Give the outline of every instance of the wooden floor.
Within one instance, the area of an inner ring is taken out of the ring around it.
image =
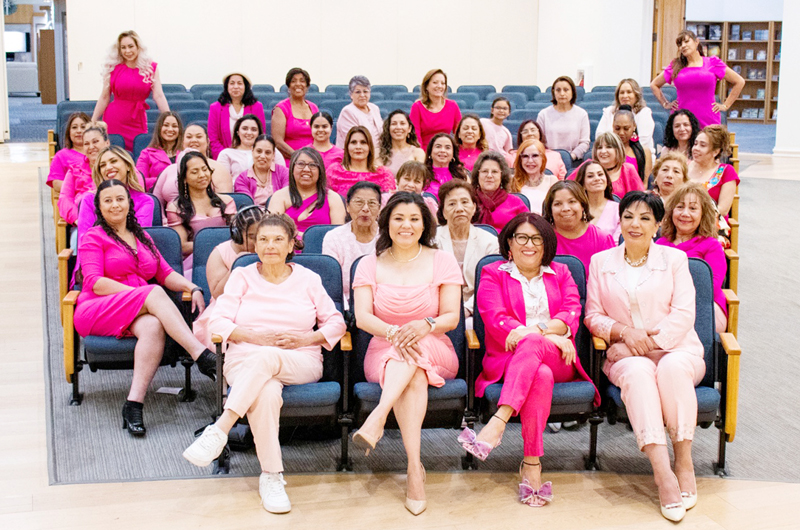
[[[61,486],[50,486],[47,467],[47,436],[43,366],[38,168],[46,163],[45,144],[0,144],[0,263],[2,294],[0,301],[0,452],[0,529],[179,529],[310,528],[389,529],[414,527],[458,530],[481,528],[535,528],[584,529],[617,528],[656,529],[674,526],[659,515],[656,491],[650,477],[604,473],[563,473],[546,475],[554,484],[556,502],[539,510],[517,504],[514,474],[471,473],[428,474],[429,510],[416,519],[403,509],[404,477],[400,475],[337,474],[289,476],[287,490],[295,508],[289,515],[270,515],[260,507],[256,478],[214,478],[193,480]],[[698,481],[700,501],[680,525],[684,529],[753,529],[800,528],[800,484],[769,483],[727,479],[702,479]],[[796,178],[796,162],[742,156],[742,163],[758,162],[743,172],[747,178]]]

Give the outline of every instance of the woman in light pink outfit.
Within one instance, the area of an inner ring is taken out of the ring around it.
[[[371,84],[365,76],[358,75],[350,79],[349,86],[349,92],[352,103],[343,108],[337,120],[337,133],[336,148],[345,149],[345,139],[350,129],[356,126],[363,126],[371,133],[374,145],[378,145],[383,126],[383,121],[379,107],[370,101]]]
[[[499,96],[492,101],[491,114],[490,118],[481,118],[480,120],[485,132],[488,149],[499,152],[505,156],[509,166],[513,165],[514,158],[511,152],[513,149],[513,142],[511,132],[503,124],[504,120],[508,118],[510,114],[511,108],[509,100],[503,96]]]
[[[626,243],[595,255],[592,259],[589,274],[585,323],[592,334],[610,343],[602,369],[611,382],[619,387],[639,447],[650,459],[658,488],[662,514],[670,520],[677,521],[698,501],[691,450],[697,415],[696,387],[705,375],[704,349],[694,329],[695,315],[695,292],[686,254],[680,250],[652,243],[664,213],[662,201],[657,197],[642,191],[633,191],[621,201],[621,230]],[[676,461],[673,473],[664,430],[665,423],[673,446]]]

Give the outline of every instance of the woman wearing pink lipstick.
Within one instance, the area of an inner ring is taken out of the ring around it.
[[[383,166],[376,166],[374,148],[370,131],[361,125],[350,128],[345,140],[345,152],[341,163],[333,162],[328,169],[328,177],[330,189],[340,194],[346,194],[350,187],[358,181],[369,181],[378,184],[383,192],[395,189],[395,180],[391,172]]]
[[[514,174],[510,184],[511,191],[525,195],[528,199],[533,213],[541,214],[543,201],[550,187],[560,180],[554,175],[546,173],[546,166],[549,160],[543,143],[534,139],[522,141],[517,151],[514,166]],[[558,153],[552,153],[558,157]]]
[[[456,132],[461,118],[461,112],[457,102],[447,99],[447,75],[440,69],[433,69],[426,73],[420,86],[420,99],[413,103],[410,113],[410,119],[423,148],[427,148],[430,141],[437,133],[444,133],[451,134]]]
[[[441,185],[453,179],[457,179],[465,181],[469,179],[469,174],[464,167],[459,157],[459,152],[458,145],[452,135],[445,133],[437,133],[428,143],[425,160],[433,175],[433,179],[430,184],[425,190],[436,195]]]
[[[508,221],[519,213],[530,211],[521,199],[508,193],[511,173],[506,164],[505,159],[501,154],[493,151],[489,151],[480,155],[472,171],[471,180],[478,202],[478,223],[492,225],[499,233]]]
[[[92,176],[99,153],[110,145],[105,122],[92,122],[86,126],[83,132],[83,137],[85,157],[77,160],[67,168],[57,203],[60,216],[69,224],[75,225],[83,199],[86,194],[96,189]]]
[[[459,157],[463,164],[468,171],[472,170],[476,161],[480,154],[488,149],[485,130],[478,116],[474,114],[466,114],[461,120],[457,128],[456,139],[459,146]]]
[[[238,119],[247,114],[255,115],[261,123],[261,131],[265,130],[265,116],[262,103],[258,101],[251,89],[252,84],[246,75],[238,72],[226,75],[223,81],[223,91],[216,102],[211,105],[209,110],[208,127],[212,158],[216,159],[221,151],[231,146],[234,126]]]
[[[575,182],[584,188],[587,196],[589,207],[589,212],[592,218],[590,224],[594,225],[610,235],[616,242],[620,235],[620,227],[618,205],[613,199],[611,183],[605,170],[601,165],[595,162],[590,162],[583,165],[578,169]]]
[[[692,159],[688,167],[688,176],[691,181],[700,183],[707,189],[709,194],[716,204],[720,215],[726,218],[729,214],[740,179],[733,166],[721,162],[721,158],[728,155],[730,150],[730,141],[727,129],[721,125],[711,125],[703,129],[698,135],[692,150]]]
[[[82,112],[71,113],[67,120],[61,146],[51,162],[46,184],[56,192],[56,196],[60,191],[68,169],[73,166],[81,166],[86,160],[83,132],[90,122],[90,117]]]
[[[182,149],[182,143],[184,131],[182,121],[176,112],[170,111],[161,114],[156,122],[152,138],[149,145],[141,152],[137,161],[137,168],[145,180],[141,183],[148,192],[154,188],[158,178],[165,168],[174,163],[178,154]]]
[[[301,68],[293,68],[287,73],[285,81],[289,97],[276,105],[273,110],[271,124],[272,136],[276,141],[279,151],[287,160],[295,150],[311,145],[313,141],[310,126],[310,117],[320,109],[313,103],[304,99],[310,86],[310,77],[307,71]]]

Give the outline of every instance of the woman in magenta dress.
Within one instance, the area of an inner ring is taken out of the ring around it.
[[[234,191],[238,193],[244,193],[251,197],[257,205],[264,206],[271,195],[276,191],[288,185],[288,170],[284,164],[275,162],[275,155],[277,151],[275,141],[267,135],[259,135],[253,144],[252,153],[253,164],[251,168],[239,174],[234,183]]]
[[[661,74],[657,76],[650,84],[653,93],[665,109],[673,111],[687,109],[694,113],[701,127],[713,124],[720,124],[720,112],[726,112],[737,99],[745,84],[745,80],[717,57],[706,57],[703,48],[694,32],[687,30],[679,32],[676,42],[680,53]],[[716,103],[715,99],[718,81],[723,79],[728,82],[729,92],[724,104]],[[662,85],[671,83],[676,87],[677,99],[669,103],[661,90]]]
[[[184,276],[190,277],[193,263],[192,259],[194,235],[203,228],[228,226],[237,209],[234,200],[228,196],[219,196],[214,190],[211,180],[212,171],[205,156],[197,152],[187,152],[181,160],[178,175],[178,197],[166,207],[167,225],[174,228],[180,234],[183,258]]]
[[[344,150],[330,142],[331,134],[333,130],[333,118],[327,111],[319,111],[314,114],[310,120],[310,124],[313,138],[313,142],[312,147],[319,152],[323,159],[324,164],[327,170],[335,163],[341,163],[344,155]]]
[[[571,180],[560,181],[551,187],[545,199],[543,207],[543,217],[554,226],[558,243],[557,254],[576,256],[584,265],[586,271],[588,271],[592,255],[617,245],[611,235],[601,230],[596,226],[589,223],[592,219],[586,194],[582,186]]]
[[[263,106],[253,94],[249,78],[243,74],[237,72],[226,75],[223,81],[223,90],[217,101],[212,104],[209,109],[208,128],[211,150],[211,157],[215,159],[222,150],[230,147],[233,139],[233,128],[236,122],[246,114],[253,114],[260,120],[262,132],[266,129],[265,116]]]
[[[465,114],[459,123],[456,134],[456,140],[459,146],[459,158],[468,171],[472,171],[475,163],[481,153],[488,149],[486,134],[480,119],[476,114]]]
[[[410,119],[422,146],[426,149],[431,139],[438,133],[455,133],[461,118],[460,108],[456,102],[447,99],[447,75],[440,69],[433,69],[426,73],[420,86],[420,99],[413,103],[410,112]]]
[[[384,193],[396,189],[394,176],[388,169],[382,166],[376,166],[374,148],[370,132],[364,126],[354,126],[348,131],[345,141],[344,155],[341,163],[333,163],[327,169],[327,173],[330,189],[342,195],[346,195],[350,187],[357,182],[366,180],[378,184]]]
[[[68,119],[64,130],[61,149],[57,152],[51,162],[46,184],[56,192],[56,196],[60,191],[68,169],[73,166],[81,166],[86,162],[85,148],[83,138],[83,133],[86,127],[90,122],[90,117],[82,112],[71,113]]]
[[[437,196],[441,185],[453,179],[458,179],[466,181],[469,179],[469,174],[460,160],[458,146],[452,135],[447,133],[437,133],[428,144],[425,159],[425,163],[430,169],[433,175],[433,179],[425,190]]]
[[[72,225],[76,223],[83,198],[86,194],[95,190],[95,185],[92,179],[92,175],[99,153],[110,145],[105,123],[101,122],[89,124],[83,132],[84,149],[86,156],[81,159],[76,158],[74,163],[67,167],[64,180],[61,188],[57,205],[60,215],[68,224]]]
[[[340,195],[328,188],[327,179],[323,160],[319,153],[311,147],[305,147],[297,150],[292,156],[289,169],[289,185],[279,190],[273,194],[268,206],[269,211],[273,213],[287,213],[295,222],[300,235],[310,226],[322,224],[333,224],[340,225],[345,222],[346,213],[343,199]]]
[[[692,158],[688,166],[688,177],[690,181],[701,183],[715,202],[720,216],[727,218],[731,209],[738,184],[740,180],[733,166],[721,162],[721,158],[729,155],[730,147],[730,141],[727,129],[721,125],[712,125],[704,128],[698,135],[692,150]]]
[[[133,151],[133,141],[137,135],[147,133],[147,125],[146,110],[150,108],[145,101],[152,91],[153,98],[161,112],[169,111],[168,103],[162,89],[157,63],[152,62],[137,33],[131,30],[120,34],[111,49],[103,69],[104,86],[95,108],[92,121],[104,120],[108,125],[108,134],[120,134],[125,140],[125,148],[129,151]]]
[[[181,150],[184,131],[182,122],[178,114],[172,110],[160,114],[156,124],[150,144],[140,153],[136,166],[144,179],[143,185],[145,189],[149,191],[153,189],[159,177],[165,168],[174,163],[178,154]]]
[[[364,370],[367,381],[380,383],[382,391],[379,403],[353,436],[353,442],[370,452],[382,437],[387,416],[393,411],[399,425],[408,458],[406,508],[416,516],[425,510],[425,472],[420,460],[421,428],[427,408],[428,386],[441,387],[458,373],[458,358],[451,342],[445,333],[458,325],[463,281],[458,263],[452,254],[435,249],[435,220],[420,195],[399,191],[392,196],[379,217],[379,235],[375,254],[361,259],[353,282],[355,314],[358,328],[372,335],[364,362]]]
[[[509,194],[507,190],[511,180],[511,173],[502,154],[492,151],[488,151],[481,154],[476,162],[471,175],[471,182],[476,194],[478,202],[478,224],[490,224],[500,233],[508,221],[518,214],[531,211],[519,197]]]
[[[174,339],[196,362],[201,373],[214,379],[216,371],[216,356],[195,338],[178,309],[162,287],[178,292],[192,292],[192,310],[204,308],[202,290],[170,268],[136,220],[127,187],[121,181],[113,179],[100,183],[95,200],[95,207],[98,224],[90,229],[83,238],[78,251],[82,259],[79,273],[83,288],[77,299],[74,317],[75,330],[82,336],[136,337],[132,385],[122,410],[123,426],[133,436],[142,436],[147,432],[143,422],[143,403],[147,389],[160,363],[164,350],[165,333]],[[147,283],[154,277],[158,285]]]
[[[294,151],[303,147],[310,146],[313,142],[310,126],[310,117],[320,109],[313,103],[304,99],[310,86],[310,77],[307,71],[300,68],[293,68],[287,73],[285,81],[289,97],[276,105],[273,110],[271,123],[272,135],[275,139],[279,150],[287,160]]]

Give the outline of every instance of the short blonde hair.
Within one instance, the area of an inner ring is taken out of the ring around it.
[[[621,167],[624,162],[625,162],[626,158],[624,147],[620,138],[614,132],[604,132],[597,136],[592,151],[592,159],[597,161],[597,152],[598,148],[603,146],[613,148],[616,154],[616,167]]]
[[[672,218],[674,209],[688,194],[694,194],[700,201],[702,212],[700,223],[694,235],[706,238],[709,237],[715,237],[717,233],[717,209],[715,203],[703,185],[695,182],[688,182],[680,187],[667,199],[665,207],[665,214],[661,226],[662,236],[673,243],[677,235],[677,231]]]

